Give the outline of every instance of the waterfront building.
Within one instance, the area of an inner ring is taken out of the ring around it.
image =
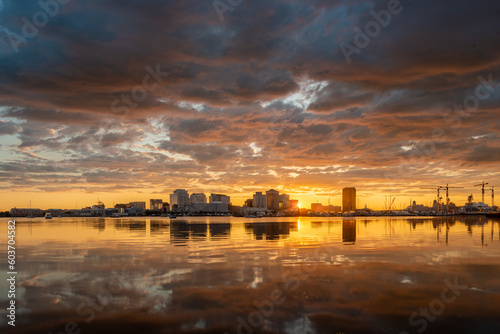
[[[118,210],[116,211],[121,214],[125,213],[127,209],[128,209],[132,206],[129,204],[117,204],[113,207]]]
[[[187,208],[189,204],[189,195],[187,191],[183,189],[176,189],[170,196],[170,204],[172,208],[172,210],[183,210]]]
[[[280,201],[279,195],[279,191],[273,189],[266,191],[267,201],[267,209],[270,210],[278,211],[280,207],[279,206],[279,199]]]
[[[127,212],[129,216],[141,216],[145,215],[145,210],[143,207],[133,206],[126,211]]]
[[[191,204],[207,203],[207,198],[205,194],[203,193],[194,193],[190,195],[189,205],[193,205]]]
[[[320,203],[311,203],[311,211],[315,213],[321,213],[325,211],[324,208],[324,206]]]
[[[45,210],[46,215],[48,213],[54,217],[63,216],[65,214],[65,210],[61,209],[47,209],[49,210]]]
[[[290,196],[287,194],[281,194],[277,197],[279,197],[279,209],[288,209],[290,206]]]
[[[212,193],[209,198],[209,203],[218,203],[229,204],[230,202],[230,197],[226,195],[220,194],[214,194]]]
[[[293,210],[297,210],[298,208],[299,201],[297,200],[290,200],[289,207],[289,209]]]
[[[164,214],[170,211],[170,207],[169,203],[165,202],[163,202],[162,206],[162,210],[161,210],[163,214]]]
[[[256,192],[253,196],[253,207],[260,208],[267,208],[267,196],[261,192]]]
[[[98,201],[98,204],[94,205],[90,208],[90,215],[93,216],[104,216],[106,215],[105,204],[100,201]],[[87,207],[86,209],[88,209]]]
[[[142,202],[138,201],[140,202],[129,202],[129,204],[131,207],[135,207],[134,206],[145,210],[146,208],[146,202]]]
[[[333,212],[338,213],[342,211],[340,206],[329,205],[326,210],[326,211],[331,212]]]
[[[346,212],[355,211],[356,209],[356,188],[352,187],[347,187],[343,189],[342,194],[342,203],[343,211]]]
[[[44,211],[40,209],[19,208],[18,208],[12,208],[10,211],[10,216],[13,217],[43,217],[44,215]]]
[[[150,199],[150,210],[153,211],[161,211],[162,209],[163,204],[163,200],[161,199]]]

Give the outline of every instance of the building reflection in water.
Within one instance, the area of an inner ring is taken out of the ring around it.
[[[142,220],[130,220],[118,219],[114,224],[115,229],[120,230],[141,231],[146,231],[146,221]]]
[[[433,229],[436,231],[436,240],[438,243],[442,242],[442,234],[445,233],[445,244],[448,246],[451,227],[455,226],[456,224],[465,225],[468,234],[472,236],[474,227],[481,227],[481,244],[483,247],[488,244],[485,243],[484,226],[491,222],[491,241],[494,241],[494,223],[497,221],[490,220],[483,215],[468,215],[470,216],[448,217],[439,217],[416,219],[407,219],[408,222],[415,231],[418,225],[431,224]],[[499,238],[500,236],[500,230],[499,232]]]
[[[354,220],[344,220],[342,223],[342,240],[344,244],[349,245],[354,245],[356,241],[356,221]]]
[[[170,222],[170,239],[173,245],[184,246],[189,240],[194,241],[206,241],[208,235],[210,235],[210,240],[221,239],[226,239],[230,238],[231,223],[209,223],[193,222],[189,223],[188,221],[180,220]]]
[[[321,229],[323,225],[324,222],[322,221],[311,221],[311,228],[317,229]]]
[[[210,238],[213,239],[228,239],[230,236],[231,224],[229,223],[209,223]]]
[[[465,217],[343,219],[335,217],[318,222],[319,218],[300,218],[300,228],[297,232],[297,222],[270,222],[278,219],[208,218],[190,218],[184,219],[106,219],[105,233],[98,233],[103,221],[95,219],[67,218],[64,223],[48,222],[22,223],[17,226],[23,239],[23,301],[33,311],[23,313],[20,333],[39,333],[60,332],[69,321],[75,320],[75,308],[95,299],[100,290],[121,285],[127,289],[113,290],[105,312],[97,312],[93,323],[83,324],[85,318],[78,319],[90,333],[105,333],[113,325],[116,332],[148,332],[193,333],[236,333],[242,327],[237,319],[241,316],[245,322],[255,320],[248,316],[254,312],[265,311],[276,290],[284,304],[273,303],[275,312],[265,317],[266,328],[250,328],[244,333],[307,333],[317,329],[316,333],[399,333],[403,330],[417,332],[408,322],[408,316],[422,308],[433,308],[440,299],[447,280],[458,286],[475,287],[464,290],[454,303],[446,304],[446,313],[429,325],[427,333],[498,333],[498,294],[500,282],[495,275],[500,267],[500,229],[499,220]],[[147,231],[165,231],[168,235],[147,239]],[[60,299],[59,303],[46,303],[56,296]],[[380,307],[389,300],[393,307]],[[173,247],[195,243],[195,247]],[[449,237],[450,248],[443,245]],[[416,319],[426,319],[421,313]],[[54,239],[47,243],[47,235]],[[219,238],[229,238],[219,243]],[[345,247],[341,241],[352,245]]]
[[[190,223],[189,226],[189,230],[191,239],[196,240],[201,240],[199,241],[206,239],[207,235],[208,228],[207,223]]]
[[[92,220],[90,221],[90,225],[94,228],[99,230],[100,231],[105,231],[106,226],[104,218],[97,218],[96,220]]]
[[[245,223],[245,229],[248,234],[253,234],[256,240],[266,240],[270,241],[288,237],[290,234],[290,228],[294,229],[297,228],[297,222],[260,222],[256,223]]]
[[[176,246],[185,246],[187,242],[188,240],[189,242],[189,225],[187,221],[177,220],[175,221],[170,224],[170,242]]]
[[[155,234],[164,232],[169,228],[169,224],[163,220],[151,220],[150,223],[150,232],[151,234]]]

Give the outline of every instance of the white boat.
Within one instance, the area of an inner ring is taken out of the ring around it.
[[[52,213],[48,213],[45,215],[45,219],[52,219],[53,218],[51,214]]]

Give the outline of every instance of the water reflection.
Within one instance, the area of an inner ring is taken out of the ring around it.
[[[117,219],[119,220],[115,220],[114,225],[115,229],[119,230],[140,231],[146,231],[146,220],[137,220]]]
[[[163,220],[151,220],[150,223],[150,233],[154,235],[155,234],[160,234],[168,230],[169,228],[169,223]]]
[[[440,297],[446,281],[457,280],[466,287],[427,328],[426,333],[495,333],[500,325],[497,308],[500,303],[500,221],[476,217],[428,218],[285,218],[281,219],[197,218],[76,219],[66,218],[47,221],[40,219],[18,221],[17,234],[19,245],[18,326],[13,333],[61,333],[69,320],[74,321],[84,333],[126,332],[131,333],[238,333],[238,326],[251,326],[241,332],[266,333],[380,333],[419,332],[408,321],[409,316]],[[253,326],[249,315],[268,305],[277,289],[285,301],[273,304],[274,312],[270,312],[261,326]],[[105,290],[112,291],[109,299],[97,298]],[[91,309],[96,318],[87,324]],[[78,305],[84,305],[84,312],[78,313]],[[6,302],[6,295],[0,295],[0,302]],[[90,308],[101,300],[107,303]],[[6,220],[2,220],[0,228],[6,228]],[[117,276],[121,285],[115,286]],[[0,315],[5,317],[5,308]]]
[[[177,246],[185,246],[188,240],[189,240],[190,234],[189,224],[185,221],[180,221],[176,220],[176,221],[170,223],[170,239],[171,243]]]
[[[230,233],[231,225],[230,223],[220,223],[218,224],[214,223],[210,223],[209,225],[210,235],[212,240],[217,239],[226,239],[230,237]]]
[[[256,240],[262,240],[273,241],[282,239],[287,238],[290,234],[290,230],[297,227],[297,222],[255,222],[251,223],[246,223],[245,226],[247,233],[252,234]]]
[[[354,245],[356,241],[356,221],[354,220],[346,220],[342,222],[342,241],[346,244],[350,244]]]

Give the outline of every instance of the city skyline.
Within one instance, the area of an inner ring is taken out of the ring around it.
[[[331,200],[338,206],[342,187],[357,186],[361,206],[383,209],[386,196],[396,196],[396,203],[431,202],[436,192],[420,188],[442,186],[465,187],[451,191],[451,201],[462,205],[472,192],[479,201],[478,182],[500,185],[499,109],[500,101],[500,79],[498,6],[490,1],[439,3],[429,1],[303,1],[243,2],[228,9],[217,9],[212,2],[180,2],[156,0],[141,8],[132,2],[70,1],[49,7],[43,2],[0,1],[0,185],[0,211],[31,204],[41,207],[74,207],[76,202],[92,204],[98,198],[107,203],[157,198],[177,188],[227,194],[240,206],[251,192],[272,188],[290,194],[304,205]],[[110,13],[121,13],[113,20],[108,20]]]
[[[32,208],[59,209],[63,209],[70,210],[75,209],[88,208],[98,203],[104,204],[108,207],[113,207],[122,203],[132,204],[140,203],[144,203],[144,209],[155,210],[151,206],[158,206],[164,203],[169,204],[171,208],[174,205],[178,205],[178,200],[171,200],[177,192],[181,192],[184,199],[181,208],[187,208],[188,205],[206,203],[212,203],[212,196],[224,196],[228,198],[228,203],[237,206],[265,207],[269,209],[275,206],[279,209],[278,203],[282,201],[288,205],[292,202],[299,202],[294,204],[295,207],[306,209],[312,208],[316,205],[320,205],[325,208],[329,206],[335,208],[339,208],[338,211],[354,211],[358,209],[368,208],[374,210],[403,210],[415,204],[427,207],[432,207],[434,203],[438,202],[437,195],[433,198],[420,201],[414,197],[409,199],[409,201],[395,201],[396,196],[385,196],[384,201],[381,207],[370,206],[368,203],[360,201],[359,192],[355,187],[346,187],[340,190],[339,198],[334,197],[322,198],[323,200],[318,200],[309,202],[301,201],[295,198],[291,198],[289,193],[281,192],[274,189],[257,191],[247,196],[243,195],[241,201],[234,202],[229,194],[218,194],[211,192],[206,193],[211,195],[209,197],[203,192],[191,192],[188,190],[179,188],[174,190],[169,194],[164,194],[165,200],[157,198],[150,198],[131,201],[131,197],[125,197],[120,201],[113,200],[111,205],[105,203],[98,197],[95,202],[83,203],[83,207],[76,202],[74,207],[67,207],[54,205],[50,206],[38,206],[34,205],[30,202],[25,206],[13,206],[5,210],[0,209],[0,211],[8,211],[13,208],[24,209]],[[494,206],[494,188],[484,188],[484,195],[480,188],[475,187],[476,194],[470,194],[464,202],[454,201],[450,196],[450,202],[458,206],[464,205],[471,199],[470,195],[472,195],[472,201],[476,203],[484,203],[489,206]],[[286,196],[286,199],[277,198],[270,203],[267,199],[268,192],[278,192],[280,196]],[[441,194],[439,202],[442,205],[446,204],[446,198],[443,194],[445,187],[439,186],[432,189],[440,189]],[[252,206],[247,204],[249,200],[253,200]],[[324,205],[327,201],[328,205]]]

